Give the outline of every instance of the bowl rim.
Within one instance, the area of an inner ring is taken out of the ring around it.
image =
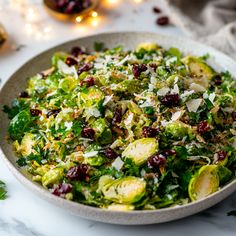
[[[21,183],[28,188],[38,193],[37,195],[64,209],[69,209],[72,213],[74,212],[70,210],[74,208],[79,208],[83,211],[95,212],[99,213],[103,213],[111,215],[124,215],[132,217],[132,216],[141,214],[144,215],[150,215],[167,212],[170,213],[174,212],[178,209],[179,210],[190,208],[194,206],[197,207],[199,206],[199,210],[194,213],[190,213],[178,218],[179,219],[185,217],[189,215],[195,214],[203,210],[200,206],[201,206],[202,202],[206,202],[211,199],[219,197],[224,191],[231,189],[227,195],[227,196],[222,197],[220,201],[236,191],[236,178],[232,180],[221,188],[216,192],[202,199],[173,207],[169,207],[153,210],[146,210],[124,211],[112,211],[105,209],[87,205],[80,203],[68,200],[55,196],[45,189],[39,184],[26,177],[19,169],[11,163],[3,149],[1,144],[0,146],[0,157],[1,155],[8,168]],[[159,34],[151,32],[135,31],[116,31],[112,32],[109,32],[93,34],[86,36],[81,37],[64,42],[44,50],[41,52],[35,55],[25,62],[20,65],[16,71],[11,74],[7,80],[6,79],[0,89],[0,95],[4,90],[8,83],[23,67],[27,67],[33,59],[48,52],[50,50],[54,50],[60,47],[65,46],[70,43],[76,43],[78,40],[91,38],[91,39],[97,36],[106,36],[120,34],[148,34],[165,38],[169,37],[180,40],[186,40],[190,43],[209,49],[213,52],[226,59],[232,64],[236,64],[236,63],[233,59],[221,52],[211,47],[195,41],[191,39],[184,37],[167,34]],[[209,204],[203,209],[206,209],[216,204],[217,203]],[[91,217],[83,215],[83,218],[91,219]],[[102,222],[106,222],[105,220],[99,220]]]

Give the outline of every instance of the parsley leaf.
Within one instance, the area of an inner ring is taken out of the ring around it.
[[[7,195],[6,187],[5,183],[0,180],[0,200],[2,200],[6,199]]]

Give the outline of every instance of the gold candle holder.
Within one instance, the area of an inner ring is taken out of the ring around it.
[[[99,0],[92,0],[92,5],[87,8],[81,11],[81,12],[69,14],[58,11],[58,10],[56,7],[55,1],[51,0],[43,0],[43,3],[48,13],[56,19],[62,21],[67,21],[78,22],[78,19],[82,19],[88,16],[91,12],[93,10],[98,6],[99,2]]]
[[[2,27],[4,26],[0,24],[0,47],[4,44],[8,37],[7,33],[4,27]]]

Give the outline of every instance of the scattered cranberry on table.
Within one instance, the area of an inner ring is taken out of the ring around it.
[[[169,24],[169,18],[166,16],[161,16],[163,17],[159,17],[156,21],[156,25],[157,24],[161,26],[164,26]]]
[[[153,8],[153,12],[156,13],[157,13],[157,14],[162,12],[160,8],[156,6],[154,7]]]

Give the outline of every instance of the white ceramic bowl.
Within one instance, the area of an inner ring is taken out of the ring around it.
[[[101,209],[84,205],[54,196],[38,184],[31,181],[31,177],[16,165],[16,156],[13,151],[11,146],[6,139],[7,129],[9,122],[7,115],[3,113],[1,108],[0,115],[1,126],[0,135],[0,143],[2,154],[1,156],[5,161],[8,167],[20,182],[33,191],[34,193],[50,202],[79,216],[89,219],[108,223],[132,225],[151,224],[170,221],[188,216],[199,212],[210,207],[224,199],[236,190],[236,179],[217,192],[199,201],[193,202],[185,205],[172,208],[167,208],[156,210],[149,210],[126,212],[118,212]],[[54,52],[63,50],[68,51],[72,47],[78,45],[84,46],[93,51],[93,45],[95,41],[100,42],[104,42],[107,48],[122,45],[128,49],[132,49],[137,44],[143,42],[156,42],[165,48],[172,47],[178,47],[184,54],[203,55],[207,53],[211,54],[210,64],[217,70],[228,70],[236,78],[236,63],[227,56],[214,49],[185,38],[142,32],[124,32],[122,33],[112,33],[95,35],[74,40],[55,47],[40,54],[29,61],[13,74],[5,84],[0,92],[0,102],[1,106],[5,104],[10,105],[11,101],[25,88],[26,84],[27,78],[50,66],[50,61],[51,57]]]

